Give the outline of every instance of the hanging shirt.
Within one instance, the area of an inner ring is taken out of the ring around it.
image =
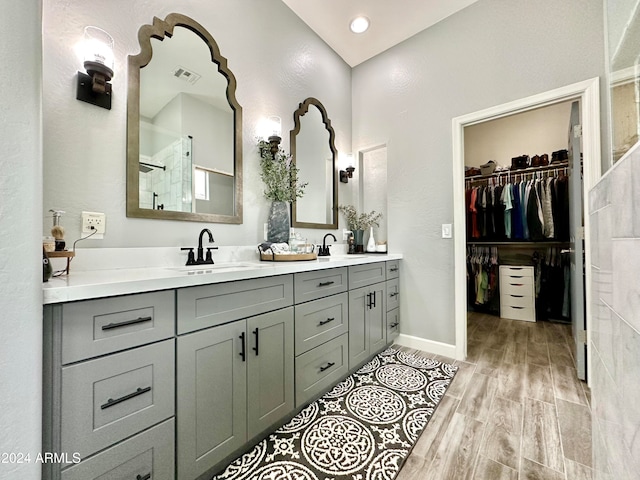
[[[520,201],[521,209],[521,218],[523,235],[523,239],[528,240],[530,237],[528,229],[526,207],[527,199],[526,191],[528,182],[520,182],[520,195],[521,203]]]
[[[542,209],[543,207],[544,227],[544,236],[547,238],[553,238],[555,234],[554,233],[554,226],[552,208],[552,197],[550,189],[550,178],[541,180],[543,190],[544,192]]]
[[[544,236],[543,237],[542,224],[539,215],[539,209],[538,205],[539,201],[535,181],[533,181],[529,188],[529,197],[527,203],[527,215],[528,227],[531,241],[538,241],[543,240]]]
[[[504,217],[505,235],[507,238],[511,238],[511,212],[513,207],[512,200],[512,184],[506,184],[504,188],[502,193],[501,202],[504,206]]]
[[[512,226],[512,238],[517,239],[523,239],[523,235],[522,220],[519,183],[513,185],[513,201],[512,218],[511,222]]]
[[[469,209],[471,217],[472,233],[472,238],[480,238],[480,233],[478,229],[477,216],[477,209],[476,207],[478,190],[477,188],[473,188],[470,196],[470,200]]]

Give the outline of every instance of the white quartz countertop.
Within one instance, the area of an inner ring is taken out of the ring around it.
[[[361,254],[356,255],[338,255],[327,257],[321,257],[317,260],[289,262],[262,262],[258,260],[228,261],[217,262],[213,265],[204,265],[192,267],[177,266],[161,267],[138,266],[134,268],[90,269],[74,271],[73,263],[70,274],[52,278],[43,284],[43,304],[51,304],[170,289],[265,277],[385,261],[401,259],[403,254]]]

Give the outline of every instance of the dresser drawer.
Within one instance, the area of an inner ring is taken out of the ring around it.
[[[332,269],[315,271],[294,274],[294,291],[295,303],[297,304],[344,292],[347,292],[347,277],[348,271],[346,267]]]
[[[154,344],[62,368],[61,447],[62,452],[79,452],[82,458],[164,420],[174,414],[175,353],[174,339]]]
[[[508,275],[518,277],[534,277],[534,266],[517,266],[501,265],[499,268],[501,275]]]
[[[157,292],[69,303],[62,306],[62,363],[66,364],[102,355],[172,337],[175,330],[175,290]]]
[[[503,318],[519,320],[530,321],[535,322],[535,310],[533,306],[526,307],[524,306],[515,306],[511,305],[501,304],[500,317]]]
[[[519,280],[515,279],[501,279],[500,284],[500,295],[515,295],[526,296],[533,297],[535,292],[533,283],[524,283]]]
[[[133,480],[139,479],[168,480],[174,480],[174,420],[170,419],[161,424],[156,426],[63,471],[61,476],[61,480],[118,480],[122,479]]]
[[[343,293],[295,306],[295,354],[299,355],[328,341],[348,331],[348,293]]]
[[[386,278],[387,280],[394,279],[399,277],[399,260],[394,260],[390,261],[386,261]]]
[[[393,342],[398,336],[400,331],[400,310],[401,309],[397,308],[388,312],[387,313],[386,326],[387,330],[386,333],[387,337],[386,339],[388,344]]]
[[[272,277],[247,280],[179,289],[177,295],[177,333],[182,334],[287,307],[293,305],[293,275],[282,275]]]
[[[381,282],[386,280],[386,262],[378,262],[369,264],[355,265],[349,267],[349,288],[350,290],[361,287],[370,285]]]
[[[502,294],[500,298],[501,305],[517,307],[523,307],[533,309],[534,305],[534,300],[533,296],[529,295],[528,296],[509,294]]]
[[[297,357],[295,363],[296,391],[296,407],[300,407],[329,387],[348,373],[348,334],[344,334]]]
[[[386,282],[386,291],[387,299],[386,306],[387,312],[396,309],[399,305],[399,279],[395,279]]]

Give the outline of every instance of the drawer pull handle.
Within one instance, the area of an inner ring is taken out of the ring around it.
[[[251,348],[255,351],[256,356],[260,355],[259,354],[259,328],[255,328],[253,332],[253,333],[255,336],[255,347]]]
[[[245,332],[242,332],[239,337],[239,338],[241,341],[241,350],[239,354],[241,357],[243,362],[246,361],[245,342]]]
[[[523,278],[523,276],[510,275],[511,278]]]
[[[518,309],[523,309],[526,307],[514,306],[510,306],[511,308]]]
[[[390,268],[390,272],[394,272],[398,271],[398,267],[392,267],[394,268]]]
[[[326,366],[322,367],[320,367],[320,372],[323,372],[335,365],[335,362],[329,362]]]
[[[105,404],[101,405],[101,409],[105,409],[133,398],[148,392],[151,391],[151,387],[149,386],[144,388],[140,387],[136,389],[136,391],[116,399],[108,399]]]
[[[518,295],[510,294],[510,296],[517,298],[524,298],[524,296],[522,295]]]
[[[334,281],[329,281],[325,282],[320,282],[318,285],[318,287],[322,287],[331,285],[335,283]]]
[[[510,270],[522,270],[522,268],[520,267],[509,267]]]
[[[137,319],[129,320],[121,322],[108,324],[101,327],[103,331],[114,329],[126,326],[147,322],[152,320],[152,317],[141,317]]]
[[[391,328],[394,328],[398,326],[399,324],[399,322],[396,322],[388,326]]]
[[[398,293],[400,292],[393,292],[395,293],[391,293],[390,296],[390,297],[394,297],[400,294]]]
[[[139,475],[139,473],[136,477],[136,480],[150,480],[151,478],[151,473],[149,473],[143,476]]]
[[[326,318],[328,319],[319,322],[318,326],[322,326],[327,324],[335,320],[335,317],[330,317],[332,318]]]
[[[518,284],[510,283],[510,285],[515,286],[522,286],[525,284]]]

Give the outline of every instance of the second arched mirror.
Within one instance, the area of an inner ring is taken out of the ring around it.
[[[338,198],[337,152],[334,144],[335,134],[325,109],[321,102],[314,98],[307,98],[294,113],[294,128],[290,133],[290,150],[297,168],[300,170],[299,177],[301,182],[308,182],[304,196],[292,204],[292,223],[293,227],[328,229],[336,229],[338,224],[337,210]]]

